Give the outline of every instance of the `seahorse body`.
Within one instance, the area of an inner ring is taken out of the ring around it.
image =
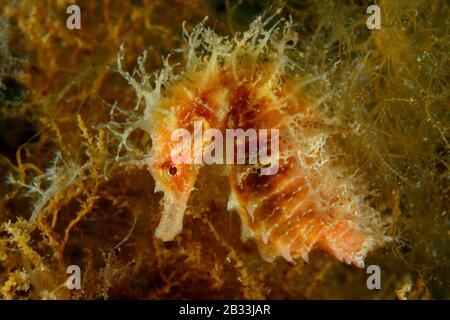
[[[200,121],[206,129],[213,128],[223,131],[228,128],[280,129],[279,155],[279,172],[274,175],[261,175],[259,165],[234,165],[229,176],[231,188],[228,209],[237,211],[242,221],[242,240],[253,239],[257,244],[263,258],[269,262],[280,256],[292,262],[298,256],[307,261],[311,249],[318,248],[327,251],[341,261],[363,267],[366,253],[388,239],[383,235],[377,213],[365,203],[360,195],[354,194],[349,183],[339,178],[339,170],[331,166],[322,165],[321,159],[327,156],[324,119],[318,110],[316,100],[308,98],[302,90],[302,78],[289,71],[293,64],[286,52],[295,48],[297,37],[291,22],[285,22],[281,28],[276,23],[268,30],[264,30],[271,19],[258,18],[247,31],[231,41],[216,34],[201,24],[188,36],[187,62],[183,71],[175,77],[157,85],[152,93],[144,92],[147,105],[146,113],[151,124],[148,130],[152,139],[152,153],[148,166],[156,182],[157,191],[164,191],[162,218],[155,235],[165,241],[172,240],[182,229],[182,221],[189,197],[202,165],[186,164],[174,165],[170,157],[170,152],[176,144],[171,138],[171,133],[178,128],[184,128],[193,133],[194,121]],[[203,148],[212,141],[203,141]]]

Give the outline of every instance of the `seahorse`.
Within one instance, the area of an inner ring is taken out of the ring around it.
[[[349,180],[342,179],[340,169],[327,164],[330,156],[327,146],[327,119],[318,109],[323,98],[309,98],[304,91],[305,84],[315,81],[320,77],[303,77],[296,67],[295,56],[298,37],[291,19],[276,19],[277,14],[269,17],[258,17],[250,26],[248,31],[236,34],[234,38],[220,36],[205,26],[206,18],[189,33],[183,26],[187,47],[185,51],[186,60],[179,73],[175,73],[166,59],[164,69],[155,75],[155,85],[150,85],[141,60],[139,64],[142,79],[140,83],[122,68],[118,58],[119,71],[135,89],[139,98],[144,100],[145,107],[142,118],[134,125],[150,133],[152,145],[149,157],[143,160],[156,183],[155,192],[163,191],[161,219],[154,236],[164,241],[172,241],[183,229],[183,219],[189,198],[203,164],[174,163],[171,153],[178,143],[170,138],[175,129],[184,128],[194,135],[194,122],[200,122],[205,129],[212,128],[223,131],[229,128],[279,129],[279,171],[272,175],[261,175],[261,164],[232,165],[229,172],[230,190],[228,210],[236,210],[241,219],[243,241],[254,239],[264,260],[269,261],[281,256],[292,263],[299,257],[307,262],[310,251],[317,248],[329,253],[341,261],[361,267],[368,252],[387,241],[378,212],[367,204]],[[213,141],[202,140],[202,148],[209,146]]]

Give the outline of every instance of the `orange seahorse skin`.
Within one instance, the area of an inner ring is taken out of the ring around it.
[[[142,83],[138,83],[129,73],[123,71],[118,55],[119,70],[145,102],[144,115],[135,126],[147,131],[151,135],[152,147],[149,157],[144,160],[155,181],[155,192],[160,191],[164,193],[161,219],[154,235],[164,241],[171,241],[182,231],[184,214],[202,164],[175,164],[170,153],[180,142],[171,140],[173,131],[180,128],[186,129],[192,134],[197,134],[194,123],[201,123],[204,130],[214,128],[223,132],[227,129],[279,129],[279,152],[269,156],[279,158],[279,171],[274,175],[261,175],[262,165],[232,165],[229,171],[230,189],[228,209],[237,211],[241,219],[243,241],[254,239],[264,260],[271,261],[280,256],[291,262],[299,257],[307,261],[311,250],[318,248],[347,263],[362,267],[367,253],[388,240],[383,231],[379,214],[365,203],[363,194],[351,179],[345,179],[341,169],[332,162],[327,140],[330,134],[329,121],[318,108],[325,97],[309,98],[305,91],[305,85],[321,79],[322,75],[300,75],[289,53],[298,53],[296,45],[298,38],[292,22],[280,19],[276,22],[273,16],[266,18],[258,17],[246,32],[239,33],[232,39],[218,35],[204,26],[205,20],[193,29],[192,33],[183,32],[187,42],[186,63],[176,75],[166,59],[163,70],[156,74],[154,87],[149,86],[142,59],[139,66]],[[211,141],[200,135],[201,148],[210,147]]]
[[[300,257],[307,262],[309,253],[315,247],[325,250],[341,261],[360,267],[364,267],[364,258],[369,250],[377,244],[377,234],[361,230],[355,218],[359,212],[344,212],[349,206],[354,210],[363,210],[362,205],[355,203],[346,203],[334,207],[339,197],[338,190],[332,186],[321,192],[327,193],[327,199],[323,199],[321,193],[315,189],[316,179],[326,179],[317,170],[301,168],[295,155],[281,161],[280,169],[276,175],[261,175],[256,172],[248,173],[245,167],[235,165],[230,176],[231,194],[228,209],[237,210],[243,222],[242,237],[244,241],[250,238],[256,239],[261,255],[268,261],[273,261],[276,257],[281,256],[292,262],[294,258]],[[253,94],[242,84],[231,96],[231,107],[234,123],[246,128],[279,128],[284,137],[281,142],[281,149],[291,148],[289,141],[289,133],[283,125],[288,114],[276,106],[276,100],[269,102],[267,97],[258,97],[255,89]]]

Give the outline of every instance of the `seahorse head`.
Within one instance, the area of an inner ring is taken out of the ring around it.
[[[163,192],[164,196],[162,201],[163,207],[162,216],[159,224],[154,234],[163,241],[170,241],[182,230],[183,218],[191,192],[194,187],[198,172],[198,167],[190,164],[182,163],[175,163],[171,156],[172,151],[176,147],[174,142],[171,139],[171,129],[176,130],[169,122],[163,120],[160,124],[161,128],[154,136],[151,160],[149,161],[148,168],[155,182],[155,192]]]

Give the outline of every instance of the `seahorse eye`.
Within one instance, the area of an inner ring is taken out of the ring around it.
[[[177,174],[177,168],[175,166],[171,166],[168,171],[169,175],[173,176]]]
[[[165,161],[161,166],[161,168],[169,170],[167,171],[170,176],[173,176],[177,174],[177,167],[170,161]]]

